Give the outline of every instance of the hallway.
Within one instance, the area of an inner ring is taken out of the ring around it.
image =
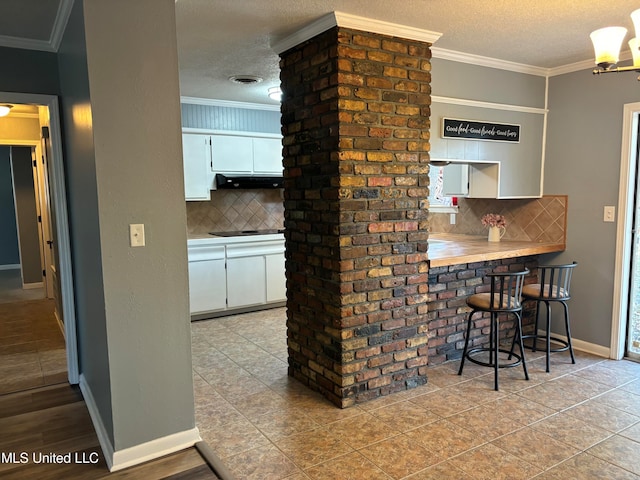
[[[54,301],[45,299],[5,303],[0,303],[0,395],[43,386],[67,382],[67,373],[65,343],[63,335],[54,315]]]

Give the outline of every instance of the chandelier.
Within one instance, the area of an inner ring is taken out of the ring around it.
[[[616,67],[622,43],[627,33],[627,29],[619,26],[602,28],[594,31],[589,35],[593,44],[595,53],[595,61],[597,68],[593,70],[593,74],[599,74],[615,72],[622,72],[631,71],[640,72],[640,44],[637,42],[640,37],[640,9],[633,11],[630,15],[634,25],[636,37],[629,40],[628,44],[633,56],[633,66],[623,67]]]

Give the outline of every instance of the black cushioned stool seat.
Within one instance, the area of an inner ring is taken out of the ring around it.
[[[523,339],[534,339],[531,345],[525,344],[525,348],[537,351],[537,343],[539,339],[543,339],[546,347],[546,372],[550,372],[550,352],[559,352],[569,350],[572,362],[575,365],[575,359],[571,339],[568,306],[566,302],[570,299],[570,287],[573,270],[578,264],[574,262],[566,265],[540,265],[538,275],[539,283],[524,286],[522,292],[523,301],[536,301],[536,314],[533,334],[525,335]],[[551,309],[550,302],[557,302],[563,304],[566,336],[566,340],[551,336]],[[540,307],[541,302],[546,305],[547,322],[545,335],[539,335],[538,330]],[[551,348],[551,343],[560,344],[558,348]]]
[[[494,388],[498,391],[498,374],[499,368],[514,367],[522,364],[525,378],[529,379],[524,356],[524,349],[522,338],[521,314],[522,310],[521,294],[525,277],[529,272],[526,268],[523,272],[493,273],[486,274],[491,282],[490,292],[471,295],[466,301],[467,305],[472,308],[468,318],[464,349],[458,374],[462,375],[465,359],[480,365],[494,368]],[[468,349],[471,329],[473,322],[472,317],[477,312],[490,312],[491,321],[490,328],[490,341],[489,347],[478,347]],[[499,314],[513,314],[516,318],[516,331],[511,351],[499,349]],[[508,363],[499,361],[500,352],[509,354],[509,359],[515,356],[515,361]],[[489,352],[489,361],[484,361],[479,359],[477,354]],[[513,354],[513,348],[517,339],[520,346],[520,355]]]

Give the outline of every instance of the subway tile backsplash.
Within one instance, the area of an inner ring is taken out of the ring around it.
[[[211,191],[211,201],[193,202],[187,202],[187,226],[189,235],[199,235],[214,231],[277,229],[283,228],[284,220],[284,207],[281,189],[258,189],[256,190],[223,190]]]

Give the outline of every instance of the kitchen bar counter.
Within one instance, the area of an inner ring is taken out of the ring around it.
[[[565,250],[565,245],[561,243],[539,243],[527,241],[517,241],[503,240],[499,242],[488,242],[487,236],[479,236],[448,234],[440,234],[432,233],[429,238],[428,259],[430,267],[436,267],[495,260],[558,252]]]

